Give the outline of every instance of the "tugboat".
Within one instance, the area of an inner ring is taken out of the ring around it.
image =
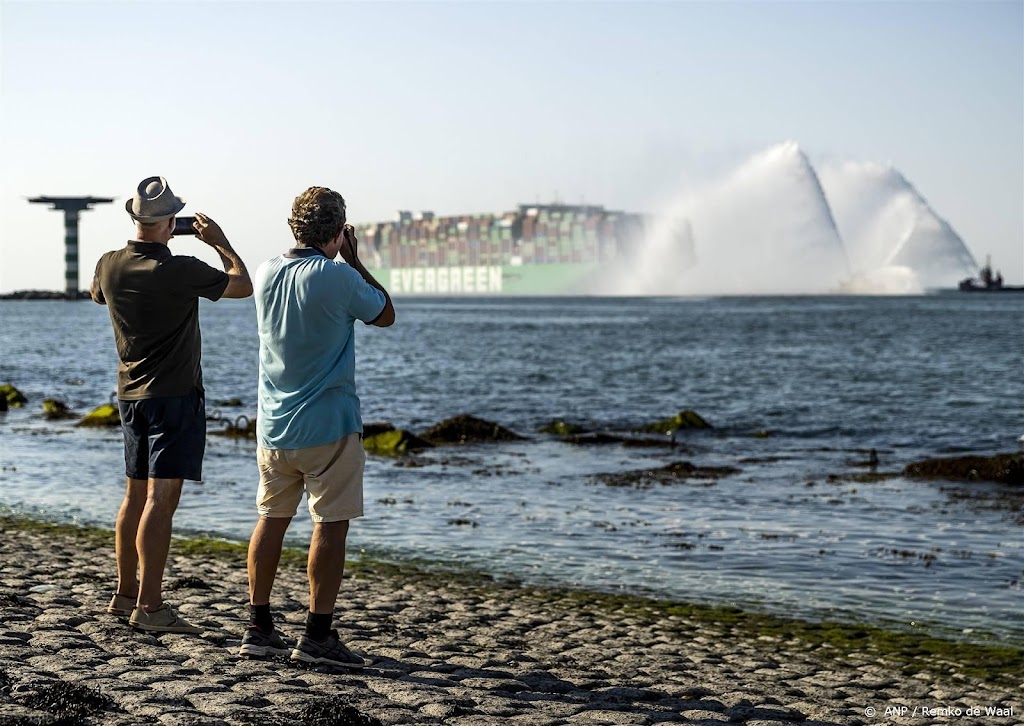
[[[967,278],[959,282],[958,289],[962,292],[1024,292],[1024,286],[1008,286],[1004,285],[1002,274],[998,270],[993,274],[989,256],[987,256],[985,266],[980,270],[978,279]]]

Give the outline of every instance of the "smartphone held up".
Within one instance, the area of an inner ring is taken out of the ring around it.
[[[176,217],[172,235],[176,237],[181,236],[196,236],[197,233],[193,225],[197,219],[193,216],[188,216],[184,217]]]

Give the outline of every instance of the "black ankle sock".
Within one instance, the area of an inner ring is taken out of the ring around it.
[[[262,605],[250,605],[250,626],[256,626],[265,633],[269,633],[273,631],[274,627],[269,603]]]
[[[330,635],[333,618],[333,613],[319,614],[308,611],[305,629],[305,635],[319,641],[326,640]]]

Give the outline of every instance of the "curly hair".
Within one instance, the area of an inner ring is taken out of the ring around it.
[[[332,240],[340,233],[346,222],[346,206],[344,198],[338,193],[325,187],[312,186],[306,190],[294,200],[288,222],[295,238],[301,244],[321,248]]]

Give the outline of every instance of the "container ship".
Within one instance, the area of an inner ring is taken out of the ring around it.
[[[400,210],[395,221],[355,225],[364,263],[391,294],[402,295],[550,295],[586,293],[589,281],[600,271],[640,246],[656,221],[648,215],[607,210],[601,206],[552,204],[544,205],[520,205],[517,210],[502,213],[440,217],[429,211],[417,213]],[[692,236],[686,223],[683,230],[692,251]]]

